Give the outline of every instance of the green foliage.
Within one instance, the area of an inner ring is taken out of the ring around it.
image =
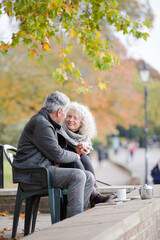
[[[128,128],[130,129],[125,129],[125,128],[121,126],[117,126],[118,132],[119,130],[119,135],[120,137],[124,137],[128,139],[137,139],[137,141],[140,137],[144,137],[144,133],[142,132],[144,132],[144,128],[136,126],[132,126],[132,125]]]
[[[0,129],[4,128],[3,129],[1,132],[0,139],[0,143],[3,144],[9,144],[13,146],[17,147],[19,138],[26,122],[27,122],[27,117],[26,119],[22,119],[16,123],[14,124],[12,123],[8,124],[4,124],[2,128],[2,124],[0,124]]]
[[[12,170],[11,166],[7,160],[6,160],[4,156],[4,163],[3,161],[4,165],[3,167],[4,171],[4,188],[16,188],[17,186],[17,184],[13,184],[12,175]]]
[[[21,40],[28,49],[28,54],[32,57],[37,56],[40,62],[42,59],[42,55],[46,52],[51,52],[54,47],[50,44],[52,36],[59,44],[63,43],[65,46],[60,50],[59,54],[60,62],[59,66],[53,75],[54,79],[59,81],[62,84],[69,79],[75,79],[81,82],[82,78],[81,74],[73,61],[70,61],[68,57],[72,51],[75,41],[80,44],[82,49],[89,57],[94,67],[102,71],[106,71],[112,68],[116,64],[118,64],[118,59],[117,57],[110,48],[109,43],[101,35],[101,24],[102,20],[106,22],[110,25],[113,25],[117,31],[121,31],[125,34],[132,34],[137,38],[142,38],[146,40],[149,35],[141,30],[143,25],[150,27],[150,23],[146,20],[141,25],[140,23],[131,21],[130,17],[125,14],[125,18],[118,9],[119,0],[86,0],[78,1],[72,0],[68,1],[64,0],[25,0],[21,1],[17,0],[13,1],[9,0],[3,2],[4,11],[7,13],[9,17],[15,15],[20,22],[19,27],[19,31],[15,34],[13,34],[11,45],[1,42],[0,49],[1,53],[3,54],[7,53],[8,49],[16,46]]]

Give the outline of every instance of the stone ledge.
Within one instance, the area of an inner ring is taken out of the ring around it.
[[[125,185],[121,186],[103,186],[105,187],[100,186],[99,189],[100,193],[104,194],[107,193],[116,192],[117,189],[126,188],[128,192],[129,192],[135,189],[135,186],[131,185]],[[0,189],[0,197],[3,196],[16,196],[17,190],[17,188],[2,188],[4,189]]]
[[[4,189],[0,189],[0,197],[3,196],[16,196],[17,190],[17,188],[2,188]]]
[[[152,199],[142,200],[139,198],[118,204],[119,205],[108,205],[98,206],[91,209],[83,213],[62,221],[58,223],[54,224],[48,228],[35,233],[25,237],[26,240],[33,239],[45,240],[47,235],[47,240],[55,239],[56,240],[64,239],[64,233],[65,235],[65,240],[107,240],[135,240],[139,239],[143,240],[150,239],[154,239],[159,240],[160,238],[160,186],[154,184],[154,196]],[[139,196],[138,189],[139,188],[137,185],[137,189],[128,194],[127,197]]]

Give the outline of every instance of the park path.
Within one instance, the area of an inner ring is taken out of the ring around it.
[[[129,184],[130,180],[130,175],[125,169],[120,167],[116,164],[115,163],[105,159],[106,160],[102,160],[100,164],[97,159],[98,159],[97,154],[98,153],[94,152],[91,157],[92,157],[92,163],[95,170],[96,175],[96,179],[97,179],[104,182],[108,183],[112,185],[125,185]],[[97,185],[99,186],[103,186],[105,185],[99,184]]]
[[[140,178],[140,182],[143,184],[145,180],[145,149],[143,148],[137,148],[134,153],[133,160],[130,156],[128,149],[123,148],[119,149],[119,150],[117,154],[114,154],[113,150],[110,150],[109,155],[110,155],[110,159],[115,163],[117,163],[124,166],[125,168],[129,169],[132,173],[132,175]],[[152,184],[152,178],[150,174],[151,172],[151,170],[156,164],[160,158],[160,149],[158,148],[149,148],[148,151],[148,183]]]

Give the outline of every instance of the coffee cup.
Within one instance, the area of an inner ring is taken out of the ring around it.
[[[123,201],[126,200],[126,189],[118,189],[117,192],[117,197],[119,201]]]

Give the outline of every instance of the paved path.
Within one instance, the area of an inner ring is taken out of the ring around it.
[[[103,160],[101,163],[101,165],[99,165],[98,161],[95,159],[93,159],[93,164],[95,171],[96,175],[96,179],[97,179],[104,182],[108,183],[112,185],[125,185],[129,184],[130,179],[130,175],[122,168],[107,160]],[[103,184],[97,184],[100,186]]]
[[[130,170],[134,176],[139,176],[142,184],[144,183],[145,175],[145,149],[141,148],[137,148],[135,151],[133,159],[131,159],[130,155],[127,149],[120,149],[117,155],[115,155],[111,149],[110,154],[110,158],[111,158],[113,162],[120,164],[124,166]],[[160,158],[160,149],[158,148],[149,148],[148,151],[148,183],[152,183],[152,178],[150,174],[151,170],[156,163],[157,163]]]

